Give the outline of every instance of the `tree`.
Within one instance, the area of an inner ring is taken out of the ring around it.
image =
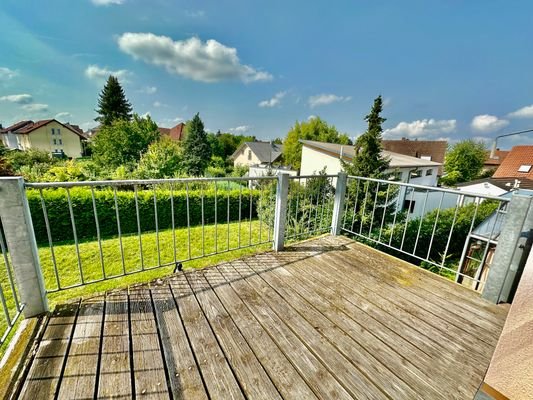
[[[300,139],[343,144],[350,144],[350,138],[345,134],[340,134],[333,125],[329,125],[319,117],[314,117],[308,121],[300,122],[297,121],[288,133],[283,143],[283,155],[285,164],[292,166],[292,168],[299,169],[301,165],[301,159],[302,145],[299,141]]]
[[[92,145],[93,153],[93,157],[98,165],[115,168],[124,164],[129,164],[137,162],[150,144],[160,138],[160,133],[156,124],[148,115],[145,119],[135,114],[132,121],[122,120],[124,119],[115,120],[111,125],[103,126],[95,137]]]
[[[111,75],[108,79],[102,91],[99,96],[98,103],[98,107],[95,111],[100,115],[95,120],[106,126],[111,125],[112,122],[116,120],[124,120],[128,121],[131,120],[132,107],[125,95],[124,91],[116,77]]]
[[[211,150],[203,123],[197,113],[194,117],[188,124],[188,132],[183,144],[183,166],[186,173],[192,176],[199,176],[203,175],[205,170],[208,165],[211,158]]]
[[[161,139],[150,144],[147,151],[142,156],[139,162],[135,175],[142,179],[158,179],[175,177],[181,171],[182,165],[182,151],[181,146],[168,137],[162,137]]]
[[[445,158],[444,167],[446,175],[441,178],[441,182],[446,185],[453,185],[457,183],[469,181],[477,178],[481,174],[486,156],[486,149],[484,143],[468,139],[459,142],[452,146],[446,154]]]
[[[355,142],[354,155],[351,163],[342,162],[343,167],[348,174],[357,176],[378,178],[382,178],[385,171],[389,166],[389,160],[382,155],[382,123],[387,120],[381,117],[381,113],[383,108],[381,95],[374,100],[373,106],[370,112],[365,118],[368,124],[366,132],[359,136]]]

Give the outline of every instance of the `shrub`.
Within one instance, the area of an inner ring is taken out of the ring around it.
[[[203,193],[204,211],[204,224],[211,224],[215,222],[215,206],[218,216],[218,223],[223,223],[227,221],[228,196],[230,205],[229,221],[239,220],[239,198],[240,190],[223,190],[218,186],[216,207],[214,189],[212,186],[203,190],[196,188],[189,190],[190,226],[202,224],[201,206]],[[73,240],[73,235],[67,198],[65,189],[44,189],[42,193],[46,206],[53,242]],[[70,194],[78,239],[96,239],[96,229],[91,192],[90,188],[70,188]],[[101,237],[112,237],[118,234],[114,194],[112,189],[94,190]],[[121,233],[125,234],[138,233],[134,191],[130,189],[117,191],[117,196]],[[141,232],[155,231],[154,191],[146,189],[138,191],[138,202]],[[27,195],[37,241],[44,244],[48,240],[39,191],[35,190],[28,190]],[[171,213],[171,190],[159,188],[155,193],[157,208],[157,222],[159,230],[172,228]],[[187,203],[186,190],[173,190],[175,227],[187,227]],[[257,216],[256,204],[259,192],[242,188],[241,219],[250,218],[250,194],[252,199],[252,218]]]

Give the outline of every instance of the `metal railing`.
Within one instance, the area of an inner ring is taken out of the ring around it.
[[[221,178],[196,178],[182,179],[31,183],[25,184],[37,241],[41,245],[40,260],[48,293],[59,291],[166,266],[173,266],[179,270],[183,262],[273,242],[273,228],[270,211],[274,206],[277,177],[257,177],[251,178],[227,177]]]
[[[0,249],[2,256],[0,260],[0,300],[2,312],[0,315],[0,346],[4,343],[15,325],[23,310],[24,306],[20,301],[14,278],[8,250],[4,235],[2,224],[0,222]]]
[[[469,193],[456,190],[377,179],[349,176],[347,180],[343,211],[340,223],[341,231],[395,256],[454,279],[458,282],[467,282],[473,289],[482,290],[490,264],[489,252],[494,251],[506,211],[510,199]],[[470,248],[473,239],[480,248],[479,258],[475,258]],[[484,223],[484,229],[478,229]]]

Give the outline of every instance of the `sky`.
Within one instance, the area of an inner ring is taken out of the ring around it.
[[[136,114],[148,114],[161,126],[170,127],[199,113],[207,130],[250,134],[265,140],[284,136],[295,122],[319,116],[353,138],[365,131],[365,118],[375,97],[381,94],[384,100],[384,137],[457,141],[468,137],[489,142],[498,134],[533,128],[533,3],[529,0],[502,1],[490,0],[411,0],[263,1],[249,0],[207,1],[195,0],[0,0],[0,122],[4,127],[21,120],[54,118],[79,125],[86,129],[94,126],[97,97],[108,75],[113,74],[119,78]],[[508,148],[517,144],[533,144],[533,133],[499,140],[499,148]]]

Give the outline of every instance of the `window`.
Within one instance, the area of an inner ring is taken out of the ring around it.
[[[411,179],[416,178],[418,178],[422,176],[422,171],[417,169],[418,170],[414,170],[410,172],[410,177]]]
[[[433,169],[428,169],[427,171],[426,169],[426,174],[424,175],[429,176],[433,175]]]
[[[521,165],[518,170],[518,172],[522,172],[526,173],[530,172],[530,171],[532,167],[532,165]]]
[[[410,212],[408,213],[413,213],[416,202],[416,201],[412,200],[414,201],[408,200],[404,200],[404,204],[403,208],[404,210],[406,209]]]
[[[57,143],[57,141],[54,137],[53,142],[53,144],[56,145]]]
[[[252,151],[250,150],[248,150],[248,160],[252,160]]]
[[[55,130],[56,129],[52,128],[51,133],[53,135],[55,135]]]
[[[62,139],[59,139],[59,145],[62,145]]]
[[[60,135],[61,133],[59,128],[55,129],[57,130],[57,135]]]

